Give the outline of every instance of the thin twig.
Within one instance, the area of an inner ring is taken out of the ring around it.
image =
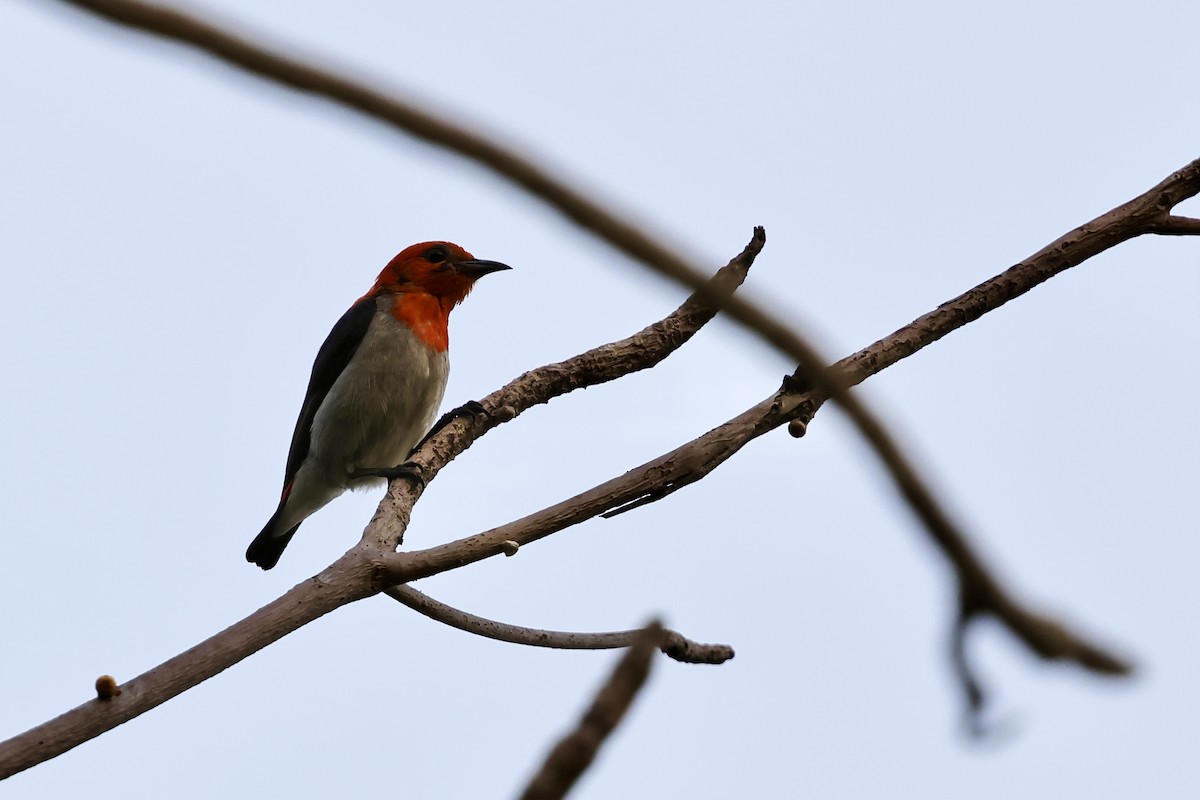
[[[622,658],[574,730],[562,738],[547,756],[540,769],[521,795],[522,800],[557,800],[564,797],[593,760],[597,752],[619,723],[648,677],[661,633],[661,624],[655,621],[638,633],[632,645]]]
[[[408,585],[389,587],[384,593],[406,606],[434,620],[473,634],[510,643],[546,648],[596,650],[629,647],[642,629],[615,632],[589,633],[555,631],[529,628],[496,621],[465,612],[436,600]],[[693,641],[672,630],[664,628],[658,640],[659,649],[667,656],[685,663],[708,664],[720,664],[734,657],[733,647],[722,644],[704,644]]]
[[[1200,235],[1200,219],[1171,215],[1155,225],[1153,229],[1154,233],[1165,235]]]

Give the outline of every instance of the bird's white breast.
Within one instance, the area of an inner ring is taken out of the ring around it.
[[[392,298],[383,298],[361,344],[314,416],[308,462],[321,466],[331,484],[354,488],[378,482],[370,479],[349,480],[349,475],[359,470],[393,467],[403,462],[434,422],[444,394],[449,370],[448,355],[424,343],[406,326],[389,313]]]

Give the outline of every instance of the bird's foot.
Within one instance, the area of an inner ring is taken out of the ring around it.
[[[783,377],[782,385],[780,391],[792,394],[802,394],[811,391],[814,387],[810,377],[801,369],[798,369],[795,374],[788,374]]]
[[[488,413],[484,407],[479,401],[473,400],[469,400],[461,406],[448,412],[446,416],[454,417],[455,416],[473,416],[477,414],[486,414]]]
[[[419,465],[412,462],[406,462],[397,466],[389,468],[378,468],[355,470],[350,476],[352,480],[372,477],[389,479],[406,478],[410,480],[419,488],[423,490],[426,486],[426,480]]]
[[[471,400],[458,407],[446,412],[432,427],[429,431],[409,453],[414,453],[429,440],[455,419],[460,417],[467,418],[480,414],[486,415],[488,413],[479,401]]]

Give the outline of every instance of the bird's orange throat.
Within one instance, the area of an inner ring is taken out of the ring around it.
[[[430,294],[415,292],[405,292],[396,295],[391,310],[393,317],[407,325],[420,340],[438,352],[445,352],[448,348],[448,318],[452,304]]]

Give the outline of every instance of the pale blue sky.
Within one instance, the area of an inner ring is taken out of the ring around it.
[[[1147,238],[1095,258],[868,382],[862,391],[909,445],[1002,575],[1027,596],[1136,658],[1138,678],[1122,684],[1042,665],[991,626],[976,631],[973,652],[1008,735],[983,747],[965,740],[944,649],[952,593],[946,570],[853,432],[829,409],[799,443],[780,431],[756,442],[705,481],[635,513],[587,523],[520,552],[420,584],[438,599],[519,625],[586,630],[632,627],[655,613],[692,638],[733,643],[738,658],[719,668],[660,663],[649,688],[574,796],[949,798],[1190,796],[1200,792],[1195,756],[1200,700],[1196,401],[1200,240]],[[664,315],[683,297],[474,167],[170,45],[108,27],[46,0],[19,0],[0,7],[0,59],[5,107],[0,154],[0,355],[8,375],[0,402],[4,640],[0,737],[21,731],[87,699],[99,673],[126,680],[232,623],[329,563],[355,542],[379,495],[344,496],[307,522],[277,569],[264,575],[241,556],[274,507],[288,442],[314,353],[331,325],[399,248],[439,237],[516,268],[483,282],[452,321],[451,405],[485,394],[522,371],[629,333]],[[962,4],[660,3],[656,4],[221,2],[200,6],[284,43],[413,92],[534,152],[645,219],[714,269],[739,250],[759,223],[769,235],[746,292],[793,316],[837,358],[875,340],[1199,157],[1194,3],[1010,3],[984,11]],[[336,612],[151,713],[1,785],[0,796],[27,798],[342,796],[387,792],[413,797],[510,797],[589,698],[616,655],[538,651],[467,636],[378,598]],[[418,507],[407,542],[420,548],[503,523],[602,481],[694,437],[769,394],[790,367],[729,325],[717,322],[659,369],[555,401],[490,434],[435,481]]]

